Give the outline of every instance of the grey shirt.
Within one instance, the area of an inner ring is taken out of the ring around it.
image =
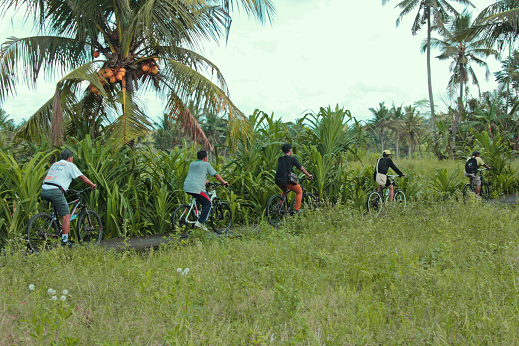
[[[184,182],[184,191],[187,193],[194,193],[199,194],[205,190],[207,175],[213,176],[217,174],[217,173],[210,163],[199,160],[191,163],[190,165],[188,174]]]

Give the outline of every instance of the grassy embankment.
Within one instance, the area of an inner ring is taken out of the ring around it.
[[[60,345],[73,344],[75,338],[82,345],[264,345],[445,344],[498,345],[519,344],[519,310],[518,251],[519,210],[513,207],[486,205],[473,201],[466,206],[449,200],[440,204],[410,206],[403,215],[386,214],[377,218],[367,217],[339,207],[310,214],[277,230],[262,225],[260,232],[239,238],[217,239],[197,234],[186,244],[175,245],[142,255],[129,252],[119,253],[83,248],[68,250],[60,249],[30,257],[16,251],[0,258],[0,338],[2,345],[31,345],[40,343],[29,334],[40,334],[45,346],[54,340]],[[58,299],[63,289],[69,290],[65,301],[52,301],[48,288],[56,290]],[[177,268],[190,268],[186,275],[177,272]],[[28,290],[31,284],[35,285],[35,291]]]

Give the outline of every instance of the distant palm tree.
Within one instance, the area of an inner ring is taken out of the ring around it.
[[[194,138],[211,147],[204,133],[186,106],[189,101],[196,102],[200,107],[217,109],[229,118],[231,134],[237,135],[241,131],[250,132],[242,113],[230,100],[226,82],[218,67],[198,53],[201,43],[206,40],[219,41],[230,33],[231,9],[241,8],[262,22],[272,19],[275,11],[271,0],[119,0],[115,1],[97,0],[21,0],[0,2],[0,12],[5,14],[8,9],[26,9],[27,17],[34,17],[36,26],[43,35],[24,38],[11,38],[3,44],[0,53],[0,102],[13,94],[20,81],[33,87],[43,70],[47,76],[63,76],[57,83],[55,95],[24,124],[22,132],[31,127],[42,132],[51,129],[53,144],[60,145],[63,137],[63,113],[68,116],[75,113],[72,109],[79,101],[85,105],[84,109],[95,110],[94,118],[104,113],[104,121],[110,124],[111,134],[121,144],[131,142],[152,127],[139,101],[142,91],[153,90],[159,98],[167,101],[166,111],[169,117],[178,121]],[[209,79],[203,73],[207,73],[214,78]],[[24,73],[12,73],[23,69]]]
[[[444,24],[448,19],[448,13],[458,14],[458,12],[451,6],[447,0],[403,0],[395,6],[403,10],[402,11],[397,19],[396,24],[397,28],[404,17],[418,7],[418,12],[413,23],[411,31],[414,36],[422,27],[427,22],[427,71],[429,95],[431,114],[431,124],[433,131],[435,127],[435,114],[432,87],[430,59],[430,49],[431,33],[433,26],[442,32],[444,29]],[[462,4],[474,6],[469,0],[452,0]],[[385,5],[389,0],[382,0],[382,5]]]
[[[399,146],[402,133],[403,118],[405,113],[403,105],[396,107],[394,102],[390,111],[390,122],[389,127],[392,132],[395,136],[396,150],[396,158],[400,158],[399,151]]]
[[[9,119],[9,114],[4,110],[0,108],[0,131],[4,130],[7,131],[14,131],[15,127],[15,125],[13,119]]]
[[[370,108],[368,109],[373,113],[374,118],[368,121],[368,127],[373,133],[377,134],[380,140],[381,144],[381,148],[380,153],[385,149],[384,142],[385,133],[390,127],[391,121],[391,117],[390,110],[386,107],[384,102],[381,102],[378,109]]]
[[[412,150],[413,146],[419,145],[420,136],[421,137],[425,131],[427,127],[424,118],[417,112],[415,107],[411,106],[407,106],[405,109],[405,113],[402,120],[403,123],[402,128],[404,135],[407,140],[408,144],[408,155],[410,160],[412,156]]]

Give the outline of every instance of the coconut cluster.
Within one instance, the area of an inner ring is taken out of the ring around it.
[[[153,58],[155,59],[149,59],[142,62],[141,67],[142,72],[143,70],[143,75],[145,75],[154,74],[154,75],[158,74],[159,70],[159,68],[156,61],[157,61],[157,58]]]
[[[114,68],[105,68],[100,70],[98,76],[99,81],[104,85],[107,83],[116,83],[122,81],[126,73],[126,69],[119,66]],[[94,94],[100,95],[100,92],[90,83],[89,87]]]

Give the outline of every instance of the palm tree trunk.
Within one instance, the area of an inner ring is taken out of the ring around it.
[[[396,142],[396,157],[398,160],[399,156],[399,140],[400,134],[399,136],[399,131],[397,131]]]
[[[511,57],[511,48],[512,44],[511,41],[511,37],[510,35],[509,42],[509,46],[508,67],[507,86],[507,93],[505,109],[505,114],[508,115],[509,96],[510,94],[510,75]]]
[[[412,143],[410,140],[409,144],[409,148],[408,151],[409,159],[410,161],[412,154]]]
[[[428,28],[427,33],[427,66],[428,88],[429,96],[431,112],[431,127],[434,132],[435,129],[435,120],[434,105],[432,88],[431,69],[431,50],[430,46],[431,38],[431,27],[430,10],[430,6],[426,6],[425,8],[427,19]]]

